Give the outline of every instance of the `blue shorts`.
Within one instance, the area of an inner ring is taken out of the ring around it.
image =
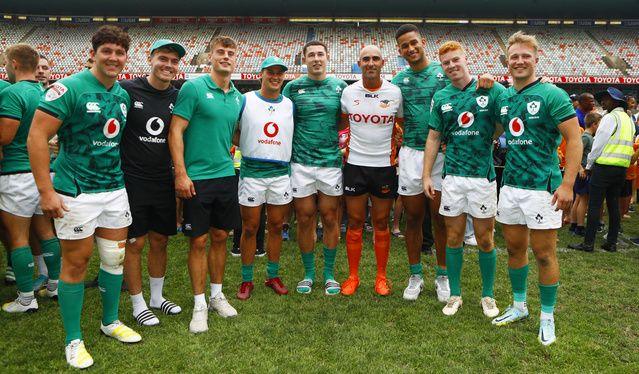
[[[590,176],[587,176],[587,177],[583,179],[578,176],[577,176],[573,189],[574,193],[578,195],[584,195],[589,194],[589,192]]]

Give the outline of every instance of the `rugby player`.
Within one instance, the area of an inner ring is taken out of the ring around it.
[[[38,310],[38,305],[34,293],[33,271],[34,259],[29,243],[31,227],[39,244],[38,249],[43,250],[36,253],[43,260],[39,262],[40,273],[48,266],[50,280],[45,294],[50,297],[58,297],[58,279],[60,271],[60,244],[54,233],[52,223],[49,217],[45,217],[40,207],[40,198],[30,166],[26,143],[32,120],[43,91],[41,85],[34,79],[39,56],[33,48],[26,44],[17,44],[6,49],[7,63],[6,70],[10,80],[15,83],[0,93],[0,143],[3,147],[3,157],[0,161],[0,217],[6,230],[11,251],[11,259],[18,289],[18,298],[14,301],[3,305],[2,309],[7,312],[16,313]]]
[[[102,298],[102,316],[100,329],[103,334],[125,343],[140,342],[141,336],[118,320],[118,308],[122,282],[127,228],[132,221],[120,163],[119,143],[125,123],[130,101],[128,94],[116,81],[126,62],[130,39],[127,33],[115,26],[102,26],[92,37],[90,55],[96,61],[90,70],[84,70],[51,85],[42,98],[34,117],[27,144],[32,168],[41,198],[42,212],[53,218],[62,249],[62,265],[59,286],[59,304],[66,336],[66,360],[74,368],[84,368],[93,365],[93,359],[85,349],[80,324],[84,295],[84,279],[95,239],[100,257],[99,287]],[[55,166],[56,173],[52,184],[49,174],[49,152],[47,140],[57,133],[61,144]]]
[[[39,61],[37,66],[36,75],[36,80],[41,84],[44,89],[48,88],[50,81],[51,72],[50,63],[48,58],[42,54],[39,54]]]
[[[322,237],[324,261],[323,278],[326,296],[340,293],[340,284],[335,281],[334,268],[337,245],[339,241],[339,225],[338,216],[342,192],[342,158],[338,144],[338,127],[340,119],[340,97],[347,84],[338,78],[325,76],[329,57],[326,45],[319,41],[310,41],[302,49],[302,62],[307,65],[307,75],[290,82],[284,88],[283,95],[291,99],[295,105],[295,125],[291,163],[291,180],[295,211],[298,224],[297,237],[305,272],[304,278],[296,286],[297,293],[307,294],[311,292],[315,279],[315,232],[317,211],[319,210],[323,231]]]
[[[429,198],[435,198],[435,188],[431,175],[437,152],[442,142],[446,144],[440,207],[439,213],[444,216],[447,236],[446,251],[446,265],[450,287],[450,297],[442,312],[447,315],[454,315],[462,304],[461,291],[461,273],[463,261],[463,247],[468,215],[472,216],[472,224],[479,249],[479,263],[483,286],[480,304],[486,317],[496,317],[499,312],[494,299],[494,282],[496,266],[496,255],[493,238],[494,218],[497,207],[497,193],[492,155],[493,137],[497,120],[494,110],[498,96],[506,89],[497,82],[492,88],[475,90],[476,80],[470,74],[464,48],[457,41],[450,41],[441,45],[438,52],[441,65],[451,83],[433,95],[429,123],[430,128],[426,145],[423,176],[424,189]]]
[[[280,93],[281,88],[287,67],[281,59],[276,57],[268,57],[261,63],[261,87],[259,91],[252,91],[244,95],[244,102],[237,130],[239,134],[239,145],[242,152],[242,162],[240,167],[239,192],[239,200],[242,219],[242,233],[240,245],[242,260],[242,282],[237,294],[238,299],[247,301],[253,289],[253,266],[256,250],[256,237],[259,226],[262,207],[266,204],[268,239],[266,247],[268,257],[266,286],[272,288],[277,295],[284,295],[289,292],[278,275],[280,253],[282,242],[282,227],[288,215],[289,204],[293,199],[289,174],[289,164],[292,150],[293,128],[293,104],[291,100]]]
[[[509,37],[507,50],[509,71],[513,79],[513,86],[509,88],[499,97],[495,110],[505,130],[508,149],[497,213],[497,221],[503,224],[503,232],[508,252],[508,270],[512,288],[514,302],[503,314],[492,321],[496,325],[505,325],[528,317],[526,298],[528,267],[528,249],[529,242],[535,256],[539,270],[539,285],[541,304],[541,313],[538,339],[544,345],[552,344],[556,339],[553,314],[559,282],[559,266],[556,254],[557,231],[562,225],[562,210],[569,209],[573,196],[572,190],[581,158],[581,145],[579,127],[574,108],[566,92],[552,84],[541,82],[535,72],[538,59],[538,44],[534,36],[518,32]],[[566,141],[566,163],[563,181],[559,168],[559,163],[556,150],[563,136]]]
[[[236,65],[237,43],[229,36],[216,36],[210,43],[209,58],[212,66],[210,74],[188,81],[182,86],[175,105],[169,132],[169,146],[174,165],[176,195],[183,199],[183,232],[189,239],[188,265],[194,297],[194,308],[189,330],[194,333],[208,331],[207,303],[205,297],[205,284],[208,269],[211,292],[209,307],[223,317],[237,316],[237,311],[229,304],[222,291],[226,254],[226,241],[229,231],[238,225],[240,218],[238,199],[238,191],[232,157],[230,153],[233,137],[243,101],[242,96],[231,81],[231,75]],[[207,258],[206,245],[210,238],[210,247]]]
[[[385,62],[379,48],[370,44],[360,51],[358,65],[362,71],[362,79],[345,88],[341,98],[342,114],[341,126],[350,128],[350,136],[346,153],[346,164],[344,168],[344,190],[348,219],[348,227],[346,237],[346,245],[349,268],[349,277],[342,285],[342,295],[354,295],[360,283],[358,270],[362,252],[362,234],[369,196],[372,202],[371,219],[374,230],[374,247],[377,264],[377,272],[375,284],[375,293],[385,296],[390,294],[391,288],[386,276],[386,269],[390,247],[390,233],[388,225],[390,213],[397,192],[396,163],[396,143],[394,138],[395,122],[402,124],[403,118],[402,96],[399,87],[381,78],[381,71]]]
[[[186,53],[184,46],[167,39],[160,39],[153,43],[150,50],[149,62],[151,69],[150,75],[121,82],[121,86],[128,92],[131,100],[131,108],[128,113],[127,124],[122,136],[121,145],[122,168],[132,216],[132,223],[129,228],[124,265],[124,272],[126,283],[131,298],[133,316],[139,324],[147,326],[157,325],[161,322],[147,306],[142,291],[141,254],[147,239],[149,243],[148,266],[150,290],[150,308],[159,310],[168,315],[174,315],[181,312],[181,307],[163,297],[163,287],[166,270],[168,237],[176,234],[176,204],[171,161],[167,140],[171,115],[178,93],[171,83],[178,71],[180,60]]]

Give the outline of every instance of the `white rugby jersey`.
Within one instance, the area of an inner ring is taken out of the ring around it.
[[[348,115],[350,127],[350,138],[347,150],[347,163],[354,165],[376,167],[391,166],[395,162],[390,158],[394,157],[392,137],[396,120],[403,117],[402,93],[398,87],[384,79],[380,88],[374,91],[370,91],[363,86],[362,79],[344,89],[341,99],[341,106],[343,115]]]

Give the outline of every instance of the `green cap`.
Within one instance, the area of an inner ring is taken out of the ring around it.
[[[288,69],[284,62],[281,58],[273,56],[270,56],[265,59],[262,63],[260,69],[260,71],[272,66],[281,66],[283,70],[283,71],[287,71]]]
[[[150,51],[151,55],[156,49],[164,47],[167,47],[175,49],[178,53],[178,55],[181,59],[186,53],[186,51],[184,47],[178,43],[175,42],[169,39],[160,39],[156,41],[155,41],[151,47]]]

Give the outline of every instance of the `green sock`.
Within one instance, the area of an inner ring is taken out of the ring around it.
[[[449,282],[450,286],[451,296],[461,296],[461,273],[463,262],[463,247],[458,248],[454,248],[446,247],[446,264],[448,275]]]
[[[421,277],[423,277],[423,268],[421,262],[420,263],[414,264],[410,264],[409,266],[411,275],[418,275]]]
[[[267,274],[267,278],[270,279],[278,277],[279,266],[279,262],[275,262],[269,261],[268,260],[266,270]]]
[[[54,280],[58,280],[60,272],[61,260],[61,255],[60,244],[58,239],[56,237],[46,240],[40,241],[42,248],[43,258],[47,267],[49,279]]]
[[[102,322],[105,326],[112,323],[118,319],[118,314],[119,300],[123,278],[122,274],[117,275],[109,273],[100,268],[98,279],[98,284],[102,298],[102,305],[103,311]]]
[[[489,297],[494,298],[494,283],[496,268],[496,261],[497,257],[495,248],[489,252],[479,251],[479,264],[482,280],[482,297]]]
[[[435,265],[436,275],[437,276],[448,276],[448,274],[447,269],[442,268],[438,265]]]
[[[325,246],[323,250],[324,258],[324,269],[323,273],[324,277],[324,281],[330,280],[334,280],[334,269],[336,254],[336,248],[330,249]]]
[[[526,302],[527,284],[527,279],[529,268],[528,264],[518,269],[514,269],[509,267],[508,271],[512,289],[513,293],[513,298],[515,302]]]
[[[33,292],[33,278],[34,264],[31,249],[29,246],[23,246],[12,250],[11,255],[11,259],[15,276],[17,288],[21,293]]]
[[[314,252],[306,253],[302,252],[301,254],[304,267],[305,271],[305,275],[304,278],[314,280],[315,278],[315,257]]]
[[[541,311],[545,313],[551,314],[554,312],[554,308],[556,303],[557,293],[559,282],[551,285],[547,285],[539,284],[540,295],[541,307]]]
[[[253,281],[254,273],[254,264],[244,265],[244,263],[241,267],[241,271],[242,279],[243,282],[251,282]]]
[[[78,339],[82,340],[81,326],[80,326],[84,295],[84,282],[74,283],[67,283],[61,280],[58,282],[58,301],[61,315],[66,336],[66,344],[69,344],[73,340]]]

